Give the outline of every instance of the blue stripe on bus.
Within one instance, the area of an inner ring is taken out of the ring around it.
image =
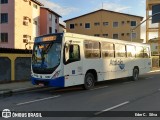
[[[42,79],[31,77],[32,83],[34,85],[36,85],[41,83],[45,85],[45,86],[56,87],[64,87],[64,77],[60,77],[55,79]]]

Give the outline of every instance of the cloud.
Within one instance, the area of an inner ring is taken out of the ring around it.
[[[103,4],[103,9],[112,10],[112,11],[121,12],[128,12],[130,8],[131,10],[131,7],[130,6],[126,6],[116,3],[106,2],[104,3]]]
[[[77,10],[77,8],[71,7],[62,6],[58,4],[53,2],[50,0],[37,0],[40,2],[43,4],[44,4],[45,7],[47,7],[56,12],[62,16],[68,15],[72,12],[76,10]]]

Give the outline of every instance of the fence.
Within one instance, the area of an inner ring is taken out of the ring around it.
[[[21,50],[5,49],[0,48],[0,82],[16,81],[17,79],[17,81],[24,80],[28,80],[30,79],[30,75],[31,59],[31,51]]]

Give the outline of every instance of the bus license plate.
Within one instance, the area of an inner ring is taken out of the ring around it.
[[[43,83],[39,83],[38,85],[43,87],[45,85]]]

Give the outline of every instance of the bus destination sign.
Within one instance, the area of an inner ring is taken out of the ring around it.
[[[48,37],[43,37],[43,41],[52,41],[56,40],[57,37],[55,36],[46,36]]]

